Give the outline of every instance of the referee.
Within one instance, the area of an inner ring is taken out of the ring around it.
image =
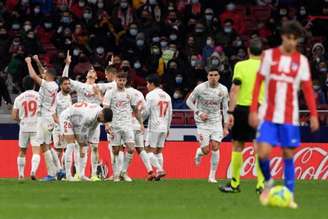
[[[232,155],[231,159],[232,175],[232,180],[225,185],[219,187],[220,191],[230,193],[235,193],[240,192],[240,171],[243,163],[242,154],[245,142],[252,142],[255,138],[256,130],[249,126],[248,121],[249,107],[252,102],[252,94],[254,83],[256,78],[256,74],[260,66],[260,58],[262,51],[262,42],[258,39],[251,40],[248,50],[249,59],[236,63],[234,68],[233,83],[230,91],[229,114],[229,124],[232,129]],[[257,194],[262,192],[264,185],[264,178],[259,167],[258,161],[256,158],[256,172],[258,173],[256,190]],[[263,102],[264,91],[262,86],[260,96],[260,102]]]

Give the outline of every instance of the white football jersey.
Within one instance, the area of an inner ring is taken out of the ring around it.
[[[72,105],[61,113],[60,118],[62,121],[67,120],[71,122],[75,130],[77,129],[81,130],[81,133],[87,133],[89,129],[90,130],[96,129],[99,123],[97,120],[98,115],[101,110],[102,112],[102,107],[98,106],[100,105],[98,104],[83,102],[79,102]]]
[[[98,90],[99,88],[103,95],[107,90],[109,90],[117,87],[116,82],[117,81],[111,81],[113,82],[103,83],[97,83],[98,88]]]
[[[196,124],[197,124],[198,128],[204,128],[204,129],[216,127],[220,125],[222,127],[222,112],[224,117],[224,122],[226,123],[228,118],[227,113],[229,96],[227,88],[223,84],[218,84],[218,86],[214,88],[210,87],[208,82],[203,82],[196,87],[190,95],[187,100],[187,105],[195,112],[194,116]],[[202,121],[198,113],[205,113],[208,115],[208,119],[206,121]],[[222,105],[223,112],[220,110]]]
[[[33,90],[29,90],[22,93],[18,96],[16,98],[14,102],[13,109],[18,110],[18,114],[20,121],[20,130],[23,132],[36,132],[37,130],[37,119],[40,109],[40,98],[39,93]]]
[[[145,109],[146,103],[143,94],[138,90],[132,87],[130,87],[126,90],[131,94],[129,95],[134,96],[136,103],[136,107],[138,110],[138,111],[142,113]],[[139,122],[133,112],[132,117],[133,130],[140,130],[141,126]]]
[[[99,105],[101,104],[101,99],[96,95],[94,91],[95,87],[97,87],[97,84],[90,84],[84,83],[74,80],[70,80],[72,90],[76,91],[78,100],[78,102],[82,102],[95,103]]]
[[[63,111],[72,105],[72,100],[70,94],[63,95],[65,94],[61,93],[63,92],[61,91],[57,93],[57,98],[56,96],[57,101],[57,105],[56,110],[57,115],[60,116],[61,112]]]
[[[48,117],[53,115],[56,111],[56,98],[58,87],[57,83],[54,81],[47,81],[43,79],[42,80],[41,85],[39,91],[41,107],[40,112],[42,117]]]
[[[146,116],[149,116],[148,121],[148,130],[152,132],[166,132],[169,130],[172,118],[172,108],[171,97],[165,92],[161,89],[159,88],[155,88],[155,89],[149,92],[146,96]]]
[[[113,118],[111,124],[113,128],[118,129],[124,129],[127,127],[131,128],[132,126],[132,118],[133,106],[136,106],[136,100],[134,96],[135,95],[132,95],[125,89],[121,91],[116,88],[115,89],[111,89],[106,91],[103,102],[104,107],[109,107],[113,112]]]

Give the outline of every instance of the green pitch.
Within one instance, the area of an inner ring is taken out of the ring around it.
[[[162,219],[188,219],[223,218],[278,219],[283,218],[290,219],[294,218],[303,219],[311,218],[315,219],[328,218],[328,181],[307,181],[297,182],[297,193],[296,200],[300,206],[298,210],[270,208],[261,206],[255,193],[255,181],[242,181],[242,192],[238,194],[224,194],[218,191],[217,185],[207,183],[205,180],[170,180],[159,182],[150,182],[138,181],[130,183],[96,182],[92,183],[82,182],[69,183],[65,182],[56,182],[52,183],[25,181],[19,182],[15,180],[0,180],[0,219],[14,219],[18,218],[31,219],[91,219],[113,218],[142,219],[147,218]]]

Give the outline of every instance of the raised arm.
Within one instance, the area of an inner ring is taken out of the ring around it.
[[[67,54],[65,61],[65,66],[62,73],[62,77],[69,77],[69,69],[71,61],[71,56],[69,51],[68,49]]]
[[[38,55],[33,55],[33,59],[36,63],[38,68],[39,73],[42,74],[44,73],[46,69],[44,68],[40,60],[39,59]]]
[[[42,78],[39,77],[35,71],[32,65],[32,59],[30,57],[26,57],[25,60],[26,63],[28,68],[29,75],[37,84],[41,86],[42,82]]]

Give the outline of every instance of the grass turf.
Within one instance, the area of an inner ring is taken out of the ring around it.
[[[28,219],[62,219],[121,218],[137,219],[141,218],[170,219],[181,218],[186,219],[193,218],[197,219],[214,218],[231,218],[235,219],[244,218],[259,219],[284,218],[290,219],[295,218],[305,219],[310,218],[317,219],[328,218],[328,181],[301,181],[297,182],[296,200],[300,206],[298,210],[262,207],[255,192],[255,181],[242,181],[242,192],[238,194],[224,194],[218,191],[217,185],[208,183],[204,180],[169,180],[151,183],[142,181],[137,181],[130,183],[96,182],[92,183],[84,182],[55,182],[51,183],[0,179],[0,218],[11,219],[21,218]]]

